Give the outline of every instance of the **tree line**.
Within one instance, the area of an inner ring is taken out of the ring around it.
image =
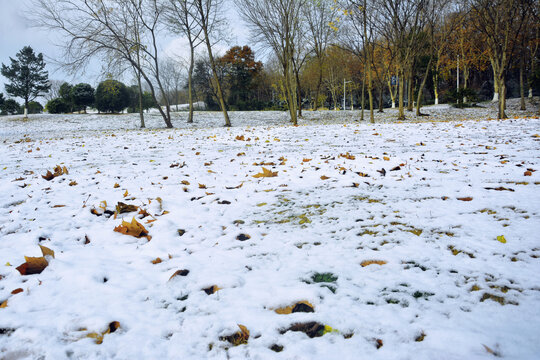
[[[154,101],[164,105],[158,108],[167,127],[171,127],[171,105],[183,95],[189,104],[188,122],[192,122],[194,105],[198,99],[223,112],[225,126],[231,126],[227,110],[269,108],[278,104],[289,111],[291,122],[295,124],[305,108],[354,106],[360,103],[369,113],[370,121],[374,121],[374,110],[383,111],[387,103],[398,107],[398,118],[403,119],[416,105],[416,114],[421,115],[422,104],[428,101],[452,100],[464,104],[479,96],[492,96],[499,104],[498,116],[504,119],[509,84],[513,92],[517,81],[524,109],[526,92],[530,96],[539,83],[539,2],[531,0],[234,0],[239,14],[247,22],[253,42],[259,47],[269,49],[271,54],[264,66],[256,60],[250,47],[233,47],[222,56],[215,55],[215,47],[226,32],[222,0],[33,0],[36,25],[63,32],[67,41],[63,46],[66,68],[76,71],[87,65],[90,59],[98,57],[120,72],[130,71],[138,81],[138,101],[142,104],[143,88],[147,88]],[[171,84],[171,70],[179,66],[168,66],[159,44],[161,37],[172,34],[186,38],[189,49],[185,80]],[[142,128],[144,124],[143,107],[139,106]],[[344,99],[347,90],[352,99]],[[205,55],[197,57],[203,47]]]

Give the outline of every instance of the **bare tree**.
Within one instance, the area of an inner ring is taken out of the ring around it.
[[[165,89],[166,94],[168,98],[168,101],[172,106],[173,102],[176,106],[176,111],[178,111],[179,95],[181,87],[185,80],[184,74],[182,70],[182,64],[177,60],[171,57],[167,57],[162,60],[161,71],[162,79]]]
[[[375,0],[377,8],[380,12],[378,27],[380,33],[384,38],[385,42],[391,47],[394,52],[398,76],[399,120],[405,120],[404,105],[404,80],[406,75],[409,80],[409,84],[411,84],[411,79],[412,69],[420,42],[419,39],[422,34],[426,20],[424,13],[424,9],[427,5],[429,0],[417,0],[413,1],[393,0]],[[413,100],[409,97],[409,103]],[[412,93],[411,88],[408,93]]]
[[[292,124],[297,125],[297,83],[294,74],[294,65],[295,53],[299,49],[294,45],[299,36],[301,17],[305,0],[237,0],[237,5],[240,13],[248,23],[249,28],[252,30],[252,37],[257,43],[267,45],[275,54],[281,65],[286,94],[286,99],[288,106]]]
[[[197,17],[197,8],[194,0],[168,0],[167,9],[167,14],[166,19],[168,24],[172,25],[172,30],[177,34],[182,34],[188,40],[190,51],[188,74],[188,98],[189,106],[188,123],[193,123],[193,114],[194,110],[193,101],[193,75],[195,59],[195,49],[205,40],[201,38],[202,27],[198,26]]]
[[[315,103],[314,110],[318,110],[319,96],[321,89],[323,78],[323,63],[325,59],[326,50],[328,46],[336,37],[338,30],[334,24],[338,12],[338,8],[335,4],[333,0],[321,0],[319,1],[307,1],[305,9],[305,17],[309,31],[309,36],[307,40],[316,59],[318,64],[318,78],[315,90]]]
[[[34,11],[33,19],[37,25],[48,29],[60,31],[64,35],[65,43],[60,45],[64,51],[63,65],[68,69],[74,72],[86,66],[91,58],[98,56],[120,59],[130,64],[146,82],[155,101],[157,102],[157,90],[164,96],[164,89],[161,82],[159,70],[159,62],[158,35],[160,23],[163,13],[163,8],[158,0],[32,0]],[[168,128],[172,128],[170,113],[170,107],[167,102],[165,111],[159,106],[159,110]],[[136,24],[133,19],[138,19]]]
[[[499,91],[498,102],[498,119],[506,118],[505,110],[506,106],[506,76],[510,57],[518,43],[515,39],[521,34],[529,12],[535,3],[534,0],[470,0],[470,4],[474,19],[474,23],[478,31],[482,32],[485,36],[490,55],[490,60],[494,75],[494,81],[498,86]]]
[[[50,88],[49,91],[43,95],[43,96],[47,102],[53,99],[58,98],[60,97],[60,93],[59,93],[61,85],[66,82],[62,80],[49,79]]]
[[[223,0],[194,0],[196,9],[198,26],[202,29],[202,35],[206,44],[210,63],[216,88],[218,100],[220,108],[223,113],[226,127],[230,127],[231,123],[228,114],[219,77],[217,72],[216,61],[213,54],[212,47],[212,38],[213,32],[217,32],[220,27],[218,23],[224,23],[224,19],[220,15],[222,11]]]

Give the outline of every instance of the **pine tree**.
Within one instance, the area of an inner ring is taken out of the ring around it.
[[[10,95],[24,99],[25,115],[28,108],[28,103],[36,98],[43,93],[47,93],[50,88],[48,81],[48,72],[44,70],[45,66],[42,52],[36,56],[33,50],[30,46],[26,46],[16,54],[16,59],[10,58],[11,66],[2,65],[1,70],[1,74],[11,82],[5,85],[6,92]]]

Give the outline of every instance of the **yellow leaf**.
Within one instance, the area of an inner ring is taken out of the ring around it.
[[[207,188],[205,184],[201,184],[199,183],[198,185],[199,189],[206,189]]]
[[[161,258],[158,257],[150,262],[153,264],[158,264],[162,262]]]
[[[40,248],[44,257],[47,256],[51,256],[53,259],[55,256],[55,255],[54,251],[44,246],[40,245],[39,246]]]
[[[373,264],[382,265],[386,264],[387,262],[388,261],[380,260],[366,260],[361,263],[362,268]]]
[[[0,308],[6,308],[8,304],[8,300],[3,301],[0,305]]]
[[[293,313],[293,312],[314,312],[314,306],[310,303],[307,301],[300,301],[296,303],[286,307],[282,307],[273,310],[278,314],[280,314],[284,315]],[[307,307],[308,311],[294,311],[292,310],[298,309],[302,307],[302,308],[306,309],[306,305]],[[312,310],[310,311],[309,310],[310,308]],[[304,305],[303,307],[301,306]]]
[[[319,178],[322,180],[326,180],[330,178],[328,177],[324,175]]]
[[[502,243],[506,243],[506,239],[505,239],[504,235],[499,235],[501,236],[497,236],[497,240]]]
[[[276,177],[278,173],[276,170],[276,172],[272,172],[272,171],[264,167],[262,167],[262,172],[252,176],[255,178],[268,177]]]
[[[312,160],[313,159],[305,158],[301,161],[304,162],[308,162]]]
[[[126,190],[123,195],[123,197],[127,197],[129,195],[128,190]]]
[[[114,231],[117,232],[127,235],[130,235],[139,238],[145,236],[149,237],[148,236],[148,232],[144,227],[143,225],[136,221],[134,217],[133,218],[131,222],[122,221],[121,225],[118,226],[114,228]]]
[[[8,262],[6,262],[5,266],[13,266]]]
[[[113,187],[114,188],[118,188],[121,186],[117,183],[115,183]]]
[[[390,161],[390,158],[386,156],[383,156],[383,160],[388,161]]]
[[[181,183],[184,185],[190,185],[190,182],[186,180],[182,180]]]

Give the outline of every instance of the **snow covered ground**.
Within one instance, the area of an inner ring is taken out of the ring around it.
[[[175,114],[175,129],[167,130],[156,115],[146,120],[151,129],[137,130],[138,115],[41,115],[24,122],[15,117],[0,119],[0,350],[1,359],[489,359],[538,359],[540,348],[540,168],[540,120],[509,109],[512,120],[488,120],[494,109],[462,110],[433,108],[432,117],[398,123],[391,119],[391,111],[379,116],[378,123],[354,122],[359,112],[308,112],[298,127],[288,126],[285,112],[232,113],[233,128],[223,128],[220,113],[197,113],[195,126],[184,124],[185,113]],[[42,258],[40,245],[55,252],[45,257],[46,268],[40,273],[23,275],[16,268],[26,262],[25,256]],[[147,230],[119,226],[134,219]],[[116,230],[142,235],[136,238]],[[52,180],[42,178],[50,170]],[[118,202],[137,206],[129,209]]]

